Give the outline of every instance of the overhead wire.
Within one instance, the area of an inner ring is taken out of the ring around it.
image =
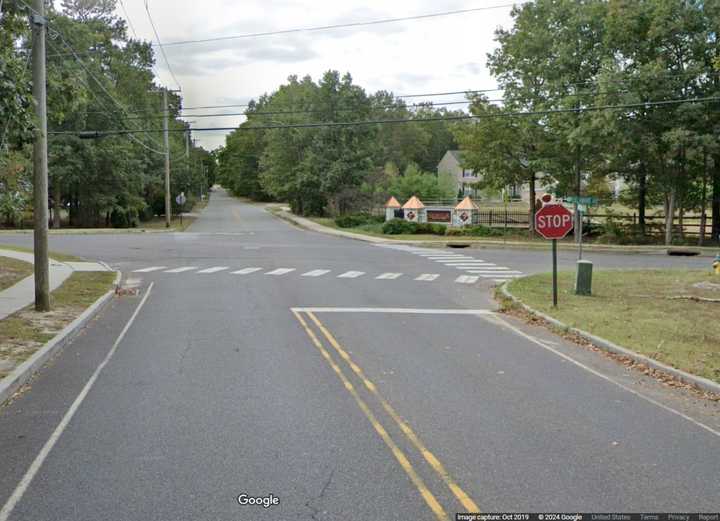
[[[148,0],[145,0],[144,3],[146,12],[153,31],[159,48],[166,64],[169,72],[173,80],[179,89],[182,90],[182,88],[173,71],[169,61],[167,57],[166,53],[155,24],[149,9]]]
[[[343,122],[320,122],[289,124],[267,125],[240,127],[223,127],[193,128],[195,132],[249,130],[265,130],[334,127],[344,127],[383,124],[414,123],[445,121],[477,120],[513,117],[541,116],[557,114],[594,112],[604,110],[618,110],[675,105],[685,103],[697,103],[716,102],[720,101],[720,97],[704,97],[702,98],[690,98],[650,101],[635,103],[544,110],[504,112],[480,116],[472,115],[466,115],[435,117],[388,119],[384,120],[374,120]],[[116,131],[97,131],[96,134],[122,134],[127,130],[118,130]],[[56,131],[49,134],[59,134],[78,133],[72,131]],[[184,132],[186,129],[171,129],[170,132]],[[158,132],[154,129],[149,129],[144,132]]]
[[[99,79],[93,74],[79,57],[74,49],[65,38],[62,32],[48,25],[48,32],[52,40],[59,38],[63,44],[70,52],[73,56],[76,62],[79,64],[89,77],[93,79],[98,86],[113,103],[120,108],[123,113],[127,116],[127,109],[117,100],[108,91]],[[160,154],[164,153],[147,145],[137,138],[131,131],[126,134],[128,138],[150,151]],[[38,14],[36,10],[29,5],[23,0],[19,0],[24,6],[32,12]],[[85,84],[91,94],[97,99],[96,95],[89,85]],[[150,136],[147,138],[154,142]],[[122,127],[122,122],[119,122]],[[159,144],[153,143],[157,146]]]
[[[123,0],[119,0],[120,5],[123,12],[130,28],[136,40],[138,39],[137,34],[137,33],[131,20],[127,11],[124,3]]]
[[[123,113],[127,116],[127,112],[124,106],[110,94],[102,83],[86,66],[79,57],[75,56],[75,60],[83,69],[95,82],[105,94],[114,104],[120,108]],[[131,140],[139,144],[150,151],[160,154],[164,154],[164,152],[151,147],[141,141],[131,132],[127,134]],[[74,49],[65,39],[61,32],[49,28],[63,43],[68,48],[72,51],[74,51]],[[97,99],[98,99],[93,89],[90,88],[89,85],[85,84],[91,94]],[[154,141],[149,136],[150,141]],[[153,142],[156,146],[159,144]],[[119,122],[122,127],[122,122]],[[84,83],[82,79],[79,80]]]
[[[180,118],[188,118],[192,117],[203,118],[211,117],[268,116],[324,113],[326,110],[316,109],[305,109],[303,110],[275,110],[271,111],[235,112],[200,114],[195,113],[183,115],[179,115]],[[449,101],[445,102],[431,101],[416,103],[405,105],[392,104],[376,105],[370,107],[371,110],[394,109],[402,109],[411,110],[428,109],[453,105],[471,105],[474,100],[461,100],[459,101]],[[624,94],[630,92],[626,90],[620,90],[616,91],[605,91],[598,93],[577,93],[564,95],[564,98],[573,97],[596,96],[602,94]],[[351,112],[357,110],[355,107],[347,107],[343,108],[333,108],[331,112]],[[483,101],[490,103],[501,103],[507,101],[505,98],[490,98]],[[135,116],[128,119],[148,119],[145,117]]]
[[[191,40],[184,40],[153,44],[162,47],[167,47],[206,43],[271,36],[308,32],[315,32],[347,28],[371,26],[443,17],[500,9],[510,8],[516,5],[522,5],[530,0],[522,0],[513,3],[509,3],[465,9],[454,10],[399,17],[353,22],[277,30],[215,37]]]

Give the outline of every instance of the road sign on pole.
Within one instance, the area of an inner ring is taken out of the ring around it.
[[[545,238],[552,240],[552,285],[553,307],[557,307],[558,300],[557,275],[557,240],[565,237],[573,229],[573,214],[566,208],[559,204],[546,204],[535,214],[535,228],[538,233]]]
[[[572,212],[560,204],[546,204],[535,214],[535,227],[537,232],[545,238],[555,240],[564,238],[573,228],[573,216]]]
[[[181,228],[182,226],[182,216],[184,208],[184,204],[186,203],[187,199],[183,191],[176,198],[176,202],[179,207],[180,221]]]

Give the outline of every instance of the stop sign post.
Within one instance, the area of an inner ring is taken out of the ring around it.
[[[545,238],[552,240],[552,257],[553,307],[557,307],[558,300],[557,293],[557,240],[565,237],[573,228],[573,214],[561,204],[545,204],[535,215],[535,228],[537,232]]]

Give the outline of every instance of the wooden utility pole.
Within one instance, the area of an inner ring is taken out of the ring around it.
[[[167,89],[163,89],[163,125],[164,135],[165,157],[165,219],[167,228],[171,227],[171,219],[172,211],[170,185],[170,160],[169,137],[168,119],[169,115],[168,106]]]
[[[37,120],[33,152],[34,180],[33,196],[34,208],[34,263],[35,309],[42,312],[50,311],[49,284],[48,236],[48,165],[47,142],[47,109],[46,86],[46,53],[45,44],[47,21],[44,15],[44,0],[33,0],[33,11],[30,18],[32,33],[32,61],[33,95],[35,104]]]

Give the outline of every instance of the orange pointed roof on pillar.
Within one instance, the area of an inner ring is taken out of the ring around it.
[[[401,206],[397,199],[393,196],[391,196],[391,197],[387,202],[385,205],[386,208],[401,208]]]
[[[472,200],[470,196],[466,196],[455,208],[457,210],[480,210],[476,203]]]
[[[420,201],[420,199],[415,196],[413,196],[401,207],[404,209],[424,209],[425,205]]]

